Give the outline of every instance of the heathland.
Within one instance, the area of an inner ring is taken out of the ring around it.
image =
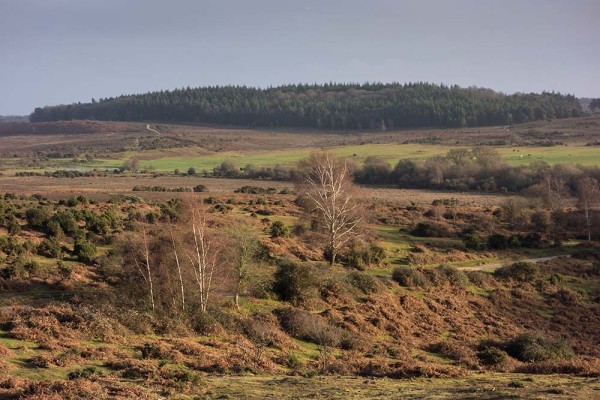
[[[595,398],[600,388],[600,202],[598,198],[600,116],[588,116],[481,127],[423,128],[391,128],[389,123],[369,130],[338,131],[301,128],[251,128],[147,122],[70,121],[0,124],[0,398],[281,398]],[[331,188],[339,199],[328,203]]]

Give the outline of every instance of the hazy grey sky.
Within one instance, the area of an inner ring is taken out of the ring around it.
[[[488,87],[505,92],[554,90],[582,97],[600,97],[600,0],[426,0],[413,1],[371,0],[217,0],[213,1],[193,0],[0,0],[0,114],[28,114],[36,107],[161,89],[220,84],[244,84],[264,87],[286,83],[313,82],[418,81]]]

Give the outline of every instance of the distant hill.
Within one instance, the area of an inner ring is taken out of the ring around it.
[[[582,116],[583,112],[581,104],[574,96],[553,93],[505,95],[489,89],[439,85],[425,83],[393,84],[332,84],[289,85],[263,89],[241,86],[226,86],[190,88],[123,96],[84,103],[37,108],[29,117],[32,122],[80,119],[128,121],[197,122],[244,126],[269,127],[307,127],[321,129],[347,130],[362,129],[382,129],[404,127],[455,127],[505,125],[539,120]]]
[[[0,115],[0,123],[9,122],[7,123],[22,122],[29,122],[29,116],[22,116],[8,115],[6,116]]]

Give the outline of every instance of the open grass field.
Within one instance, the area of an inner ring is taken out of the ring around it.
[[[424,129],[377,132],[325,132],[305,130],[279,130],[155,124],[82,121],[30,124],[0,124],[0,135],[3,145],[0,149],[0,170],[7,174],[20,170],[73,168],[111,170],[120,166],[129,159],[138,158],[142,168],[153,168],[158,171],[171,172],[175,169],[186,170],[190,167],[209,171],[224,161],[231,161],[241,167],[250,164],[267,167],[276,165],[291,166],[314,150],[328,149],[338,155],[352,158],[360,165],[368,156],[381,156],[393,164],[404,158],[419,160],[444,154],[452,148],[484,145],[496,147],[504,159],[514,166],[539,161],[550,163],[578,163],[584,165],[597,165],[600,161],[600,147],[588,145],[595,142],[600,134],[600,116],[595,115],[583,118],[531,123],[509,127],[495,127],[452,129]],[[44,157],[58,152],[62,157]],[[93,157],[83,162],[86,154]]]
[[[435,156],[444,156],[448,151],[457,146],[416,144],[364,144],[333,147],[313,147],[287,150],[207,152],[201,149],[182,148],[163,150],[129,151],[111,154],[111,158],[99,158],[83,163],[72,158],[66,159],[50,159],[40,163],[30,163],[28,168],[28,160],[23,158],[1,159],[0,164],[6,173],[22,170],[48,170],[68,168],[74,168],[82,170],[111,170],[119,168],[126,161],[135,158],[139,159],[141,168],[155,170],[161,172],[171,172],[177,169],[184,171],[193,166],[198,172],[206,171],[210,172],[224,161],[229,161],[240,167],[250,164],[261,167],[273,167],[277,165],[292,167],[300,160],[307,157],[311,152],[326,149],[339,156],[350,158],[360,165],[370,156],[378,156],[387,160],[392,166],[402,159],[422,160]],[[542,160],[550,164],[571,163],[591,166],[600,164],[600,148],[596,146],[573,145],[575,146],[556,146],[498,147],[497,149],[503,158],[511,165],[523,165]]]
[[[135,158],[142,160],[140,164],[141,168],[148,168],[163,172],[170,172],[176,169],[184,171],[193,166],[198,171],[210,171],[225,161],[229,161],[240,167],[250,164],[258,166],[273,167],[277,165],[291,167],[314,151],[322,150],[323,148],[310,147],[301,149],[262,151],[244,151],[211,153],[207,154],[202,152],[190,155],[186,149],[181,149],[182,156],[167,153],[177,153],[177,149],[165,152],[156,150],[115,154],[116,159],[98,159],[84,166],[85,169],[116,169],[127,160]],[[499,147],[498,150],[504,159],[512,165],[524,165],[537,161],[543,161],[550,164],[565,163],[576,163],[584,165],[597,165],[600,161],[600,148],[592,146],[557,146],[553,147],[537,146],[528,147]],[[443,156],[454,146],[440,145],[408,144],[366,144],[324,148],[337,155],[353,159],[357,164],[362,164],[368,156],[378,156],[388,160],[391,165],[395,165],[401,159],[422,160],[435,156]],[[62,167],[73,168],[81,166],[69,160],[55,163],[54,168]]]
[[[595,399],[600,389],[600,380],[596,378],[579,378],[556,375],[531,378],[522,374],[475,374],[466,378],[454,379],[416,379],[412,380],[368,379],[357,377],[318,377],[314,378],[290,377],[271,377],[265,376],[228,378],[225,382],[221,377],[209,376],[207,382],[211,385],[214,398],[229,398],[262,399],[266,398],[289,399],[309,398],[314,399],[440,399],[445,398],[468,399],[562,399],[570,398],[585,399]]]

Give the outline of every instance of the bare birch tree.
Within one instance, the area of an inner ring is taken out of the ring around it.
[[[175,238],[172,225],[169,230],[173,249],[174,257],[176,263],[178,275],[178,279],[181,293],[181,304],[182,310],[185,310],[185,294],[182,274],[181,265],[179,259]]]
[[[213,277],[217,266],[219,250],[216,244],[210,239],[208,231],[208,226],[204,210],[199,205],[191,205],[190,210],[190,221],[193,239],[193,251],[188,257],[192,267],[195,280],[197,284],[199,293],[200,308],[202,312],[206,313],[212,288]]]
[[[589,177],[583,177],[578,180],[577,185],[577,193],[579,202],[579,206],[583,209],[586,221],[588,241],[591,241],[591,219],[590,212],[591,208],[598,204],[600,201],[600,188],[597,180]]]
[[[548,173],[543,176],[543,181],[545,186],[546,196],[547,200],[550,205],[552,209],[560,209],[562,205],[563,200],[567,193],[566,179],[560,176],[554,176]]]
[[[155,308],[154,289],[152,278],[150,263],[150,253],[148,245],[148,241],[145,227],[143,229],[143,236],[142,241],[141,250],[144,260],[141,262],[138,261],[137,257],[134,252],[132,253],[136,267],[142,276],[145,282],[148,286],[149,295],[151,302],[151,307],[154,312]]]
[[[234,286],[233,291],[235,307],[239,309],[239,298],[241,293],[245,288],[248,279],[252,269],[256,264],[256,256],[259,250],[259,242],[253,231],[248,226],[236,226],[236,229],[231,228],[228,232],[231,242],[228,246],[230,250],[230,263],[233,270]]]
[[[312,210],[320,219],[328,235],[329,264],[334,265],[338,251],[342,245],[355,236],[357,226],[362,219],[355,196],[355,187],[352,181],[352,171],[346,160],[340,159],[328,152],[312,154],[309,159],[301,163],[300,168],[303,173],[303,185],[305,195],[310,202]]]

